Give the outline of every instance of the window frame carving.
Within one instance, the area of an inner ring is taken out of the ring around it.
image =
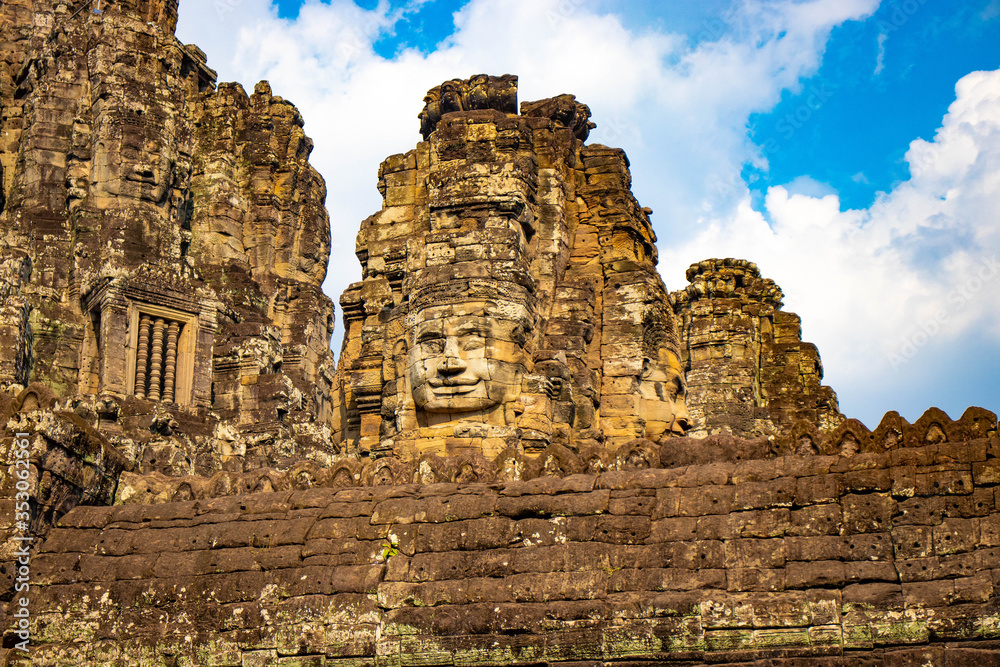
[[[136,396],[136,378],[141,315],[146,315],[154,319],[164,319],[167,327],[172,322],[177,322],[180,327],[177,340],[174,367],[174,382],[173,403],[186,406],[192,404],[192,397],[195,355],[199,321],[198,315],[170,308],[130,299],[127,312],[128,338],[125,374],[127,395]],[[165,401],[163,396],[153,399],[144,393],[144,400]],[[165,366],[161,368],[160,382],[162,383],[167,370]],[[162,344],[165,351],[167,344],[165,332]],[[149,367],[147,367],[146,381],[149,382]]]

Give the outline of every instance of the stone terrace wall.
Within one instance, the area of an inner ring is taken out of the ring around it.
[[[146,506],[78,507],[63,518],[33,558],[34,665],[213,664],[392,665],[529,664],[584,661],[743,662],[796,657],[802,661],[767,664],[881,665],[986,665],[1000,662],[1000,610],[995,584],[1000,571],[1000,439],[996,436],[850,457],[790,456],[767,460],[475,485],[438,484],[288,491]]]

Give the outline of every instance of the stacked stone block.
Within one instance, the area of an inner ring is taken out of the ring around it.
[[[32,333],[29,325],[30,305],[21,293],[22,287],[28,280],[31,272],[31,261],[23,252],[14,252],[4,249],[6,256],[0,259],[0,347],[3,351],[0,361],[0,385],[27,385],[32,365]]]

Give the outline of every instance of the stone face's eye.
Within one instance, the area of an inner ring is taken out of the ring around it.
[[[676,400],[683,398],[685,391],[682,383],[679,378],[675,378],[668,384],[668,392],[671,399]]]
[[[479,349],[483,348],[485,344],[485,339],[478,334],[469,334],[462,337],[461,344],[462,349],[467,351]]]
[[[437,333],[433,332],[429,332],[420,336],[417,343],[425,354],[434,354],[441,353],[444,349],[444,338]]]
[[[456,340],[458,348],[464,351],[470,351],[484,348],[486,343],[487,335],[481,326],[475,325],[469,325],[461,328],[456,332]]]
[[[656,397],[662,401],[668,400],[669,396],[668,397],[669,392],[665,387],[663,383],[658,382],[653,384],[654,390]]]

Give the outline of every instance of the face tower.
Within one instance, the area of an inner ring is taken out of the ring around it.
[[[471,450],[491,458],[511,448],[530,456],[553,446],[572,449],[611,448],[640,437],[658,441],[688,428],[677,328],[664,285],[655,268],[656,252],[649,214],[631,195],[627,158],[621,150],[584,143],[592,126],[589,109],[569,95],[522,104],[517,114],[517,77],[477,75],[467,80],[450,80],[428,92],[419,122],[424,140],[412,151],[386,159],[378,174],[385,207],[363,222],[356,245],[364,276],[341,296],[346,332],[339,367],[339,432],[352,452],[394,455],[405,460],[427,453],[448,454]]]

